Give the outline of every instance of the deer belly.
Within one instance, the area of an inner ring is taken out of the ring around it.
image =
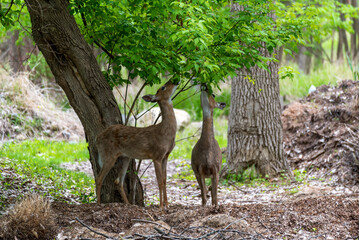
[[[152,159],[152,154],[150,152],[143,150],[145,149],[131,148],[126,148],[128,149],[123,149],[121,155],[124,156],[135,159]]]
[[[212,177],[213,175],[216,171],[216,167],[212,165],[201,165],[199,169],[200,173],[200,174],[206,178]]]

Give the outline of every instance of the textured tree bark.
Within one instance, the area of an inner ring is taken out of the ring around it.
[[[281,113],[279,90],[278,62],[272,62],[268,64],[270,72],[256,66],[248,70],[244,69],[240,70],[238,76],[232,79],[232,91],[229,121],[227,157],[227,163],[222,170],[222,178],[230,173],[235,174],[242,173],[247,168],[254,165],[259,173],[264,176],[265,175],[274,176],[283,171],[290,174],[289,167],[283,153]],[[260,50],[264,56],[270,56],[264,47]],[[241,10],[238,6],[234,6],[235,10]]]
[[[90,156],[90,160],[95,178],[97,177],[99,171],[99,167],[97,163],[97,151],[95,147],[95,139],[99,132],[111,125],[121,123],[121,115],[118,107],[110,87],[102,74],[95,57],[90,47],[85,40],[80,31],[73,16],[70,14],[67,0],[54,0],[50,1],[40,0],[25,0],[31,19],[33,37],[40,50],[43,54],[57,82],[64,91],[76,113],[81,121],[84,128]],[[115,167],[105,179],[102,191],[102,203],[121,201],[116,190],[114,183],[117,173]],[[141,184],[137,182],[141,195],[135,197],[143,202],[143,193]]]

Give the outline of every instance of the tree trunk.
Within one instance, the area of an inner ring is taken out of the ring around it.
[[[337,60],[342,60],[345,58],[346,60],[346,56],[349,52],[349,48],[348,41],[345,29],[339,28],[339,38],[337,54]],[[341,21],[345,22],[345,17],[343,13],[340,13],[340,17]],[[347,0],[342,0],[340,2],[345,4],[349,4]],[[344,54],[343,51],[343,46],[344,48]]]
[[[90,156],[90,160],[95,178],[96,179],[100,169],[97,163],[97,151],[95,147],[95,138],[102,130],[111,125],[121,123],[121,115],[118,107],[110,87],[106,80],[102,74],[92,50],[85,40],[80,31],[73,16],[70,14],[67,0],[55,0],[51,1],[39,0],[25,0],[31,19],[33,37],[40,50],[43,54],[57,82],[64,91],[76,113],[81,121],[84,128]],[[117,175],[117,168],[113,168],[103,182],[101,201],[105,203],[121,201],[115,186],[114,181]],[[143,205],[143,195],[142,187],[137,177],[137,188],[139,188],[136,199],[142,201],[141,205]]]
[[[239,75],[232,79],[232,90],[229,120],[228,141],[228,150],[227,165],[223,168],[221,176],[225,176],[229,173],[234,174],[242,173],[247,168],[254,165],[259,173],[264,176],[266,175],[273,176],[283,171],[290,174],[288,163],[284,157],[283,150],[281,112],[279,89],[278,62],[272,62],[268,64],[270,72],[255,66],[249,70],[243,69],[239,71]],[[264,47],[260,50],[264,56],[270,56]],[[232,5],[237,10],[242,10],[236,5]],[[252,80],[248,79],[249,76]]]
[[[311,48],[301,45],[299,47],[298,45],[297,61],[298,67],[300,71],[306,74],[309,74],[311,69],[312,56],[311,55],[309,52]]]
[[[356,18],[352,18],[353,23],[352,27],[353,27],[354,32],[355,33],[351,34],[351,47],[352,59],[355,59],[357,55],[358,51],[358,43],[359,25],[359,20]],[[354,8],[357,8],[358,4],[357,5],[357,0],[352,0],[351,3]]]
[[[20,33],[18,29],[14,31],[8,33],[9,39],[3,43],[1,43],[0,50],[5,53],[1,54],[0,60],[4,61],[6,59],[9,63],[12,72],[15,73],[26,70],[31,70],[26,66],[22,64],[26,61],[27,57],[28,59],[27,53],[30,53],[37,54],[37,50],[33,44],[31,39],[28,37],[23,36],[21,43],[17,44],[19,37]]]

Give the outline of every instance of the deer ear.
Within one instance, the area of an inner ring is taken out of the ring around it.
[[[222,102],[217,102],[216,104],[217,106],[216,107],[222,110],[223,109],[226,107],[226,103]]]
[[[156,102],[157,100],[155,95],[146,95],[142,97],[144,101],[145,100],[147,102]]]

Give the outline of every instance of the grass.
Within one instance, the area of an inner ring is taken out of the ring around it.
[[[53,141],[43,140],[33,140],[35,141],[13,142],[8,142],[3,144],[0,149],[0,171],[11,170],[20,177],[23,184],[31,182],[38,186],[46,187],[46,194],[56,199],[62,199],[70,197],[78,202],[89,202],[93,201],[93,190],[94,182],[93,178],[81,172],[72,171],[60,168],[60,164],[64,162],[86,161],[88,158],[87,144],[83,142],[79,143],[73,143]],[[4,188],[12,188],[12,182],[3,180],[6,177],[1,174],[0,182],[4,182]]]
[[[284,79],[280,79],[280,95],[285,96],[290,100],[295,100],[307,96],[309,88],[313,85],[317,87],[330,84],[333,85],[337,85],[338,81],[345,79],[353,79],[353,74],[350,69],[345,63],[337,64],[332,64],[326,63],[319,68],[314,70],[308,75],[299,72],[298,67],[294,64],[290,64],[297,73],[295,74],[293,79],[286,78]]]

